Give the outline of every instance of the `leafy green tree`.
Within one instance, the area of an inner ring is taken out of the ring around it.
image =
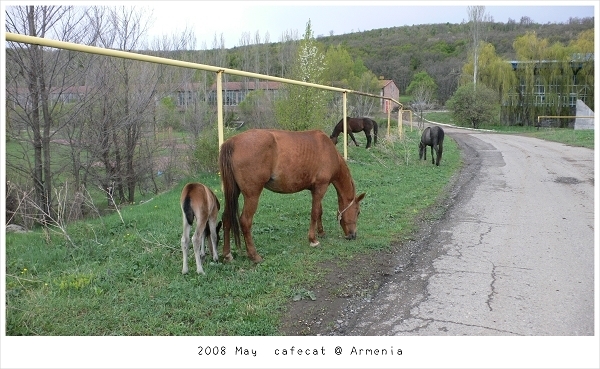
[[[569,42],[569,46],[573,48],[575,52],[582,53],[589,53],[594,54],[594,32],[593,28],[588,30],[584,31],[579,34],[576,40]]]
[[[323,70],[323,79],[326,84],[338,87],[349,87],[350,83],[349,79],[354,76],[355,63],[347,50],[341,45],[329,47],[325,55],[325,63],[328,67]]]
[[[406,90],[406,93],[410,95],[418,88],[424,88],[431,91],[435,94],[437,89],[437,85],[433,79],[426,71],[421,71],[423,72],[416,73],[413,78]]]
[[[458,88],[452,97],[447,101],[447,107],[452,113],[454,120],[460,125],[477,128],[483,123],[497,123],[499,114],[499,106],[496,92],[481,83],[475,88],[471,82]]]
[[[275,104],[275,111],[278,122],[282,128],[294,131],[312,129],[323,128],[326,122],[327,108],[327,93],[320,89],[291,84],[286,84],[281,95]],[[309,83],[324,84],[323,75],[325,68],[325,56],[320,46],[314,38],[310,20],[307,24],[304,36],[299,45],[297,57],[292,67],[290,78]]]
[[[326,84],[338,87],[374,94],[379,93],[379,82],[377,76],[366,67],[362,59],[358,58],[355,61],[344,46],[340,45],[329,47],[325,56],[325,62],[324,79]],[[350,94],[348,97],[348,115],[353,116],[369,116],[378,102],[375,98],[360,95]],[[333,99],[333,103],[330,111],[341,112],[341,95],[335,95]]]
[[[530,31],[524,35],[516,38],[513,44],[513,48],[516,53],[518,60],[537,61],[541,61],[545,59],[549,43],[548,39],[539,39],[535,31]]]

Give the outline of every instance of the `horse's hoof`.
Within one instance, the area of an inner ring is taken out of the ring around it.
[[[257,264],[262,262],[263,260],[261,256],[257,255],[256,257],[252,258],[251,258],[254,263]]]
[[[228,254],[223,257],[223,261],[226,262],[231,262],[233,259],[233,257],[231,253]]]
[[[310,246],[312,247],[316,247],[321,243],[318,241],[314,242],[310,242]]]

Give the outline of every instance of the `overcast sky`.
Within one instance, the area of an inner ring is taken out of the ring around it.
[[[425,1],[248,1],[182,1],[140,2],[137,6],[149,6],[153,11],[153,20],[150,36],[170,35],[179,33],[187,27],[194,30],[197,41],[196,48],[212,48],[216,35],[219,40],[223,36],[226,48],[238,46],[244,33],[249,33],[253,41],[257,31],[263,41],[268,33],[270,42],[279,42],[283,33],[297,31],[299,38],[303,36],[308,21],[310,20],[315,37],[344,34],[354,32],[416,24],[459,23],[468,21],[468,6],[484,5],[486,12],[494,21],[507,23],[509,18],[519,22],[522,16],[527,16],[537,23],[566,23],[571,18],[597,17],[598,10],[591,1],[563,1],[482,1],[478,2],[456,1],[451,5],[447,2]]]

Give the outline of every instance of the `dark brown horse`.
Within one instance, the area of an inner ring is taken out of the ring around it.
[[[188,269],[188,251],[190,238],[189,235],[194,219],[196,219],[196,228],[192,238],[193,247],[196,261],[196,270],[198,274],[204,274],[202,264],[205,254],[205,239],[210,238],[211,247],[210,250],[214,262],[218,260],[217,246],[218,240],[218,233],[221,226],[221,221],[217,222],[220,206],[218,199],[210,189],[201,183],[189,183],[184,186],[181,195],[180,202],[183,218],[183,232],[181,240],[181,244],[183,255],[183,264],[182,273],[187,275]]]
[[[366,117],[354,118],[347,117],[347,132],[350,137],[356,146],[359,146],[353,134],[357,132],[364,131],[365,135],[367,139],[367,143],[366,147],[367,149],[371,147],[371,143],[373,140],[373,145],[377,143],[378,127],[376,122],[372,119]],[[341,119],[334,128],[334,129],[330,137],[334,144],[337,144],[337,140],[340,133],[343,133],[343,119]],[[372,141],[371,132],[373,129],[373,139]]]
[[[433,127],[428,127],[423,131],[419,145],[419,159],[427,160],[426,157],[427,146],[431,146],[432,164],[434,164],[438,167],[442,157],[443,150],[444,132],[442,128],[438,126],[431,126]],[[434,150],[436,152],[436,156],[434,159]]]
[[[317,236],[325,235],[322,223],[322,200],[330,184],[334,185],[338,199],[338,220],[347,239],[356,239],[357,221],[360,209],[359,204],[366,194],[356,196],[355,187],[349,168],[328,137],[320,130],[296,132],[280,130],[252,129],[232,137],[223,143],[220,151],[219,164],[224,195],[224,205],[223,222],[224,240],[223,253],[225,261],[233,260],[230,250],[230,230],[233,231],[236,246],[240,249],[240,227],[244,237],[248,257],[255,262],[263,260],[257,252],[252,237],[251,228],[261,193],[264,187],[276,193],[287,194],[308,190],[312,193],[312,207],[308,238],[311,246],[318,246]],[[238,199],[241,192],[244,198],[244,203],[241,215],[238,220],[239,208]]]

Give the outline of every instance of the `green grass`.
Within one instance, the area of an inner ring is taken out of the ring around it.
[[[254,222],[253,233],[257,249],[265,261],[256,266],[234,248],[234,261],[228,264],[204,262],[205,275],[196,276],[194,261],[190,257],[190,274],[181,275],[181,215],[178,196],[186,181],[182,181],[177,187],[147,202],[121,208],[122,222],[118,214],[71,224],[67,230],[74,246],[58,234],[36,231],[25,234],[6,234],[6,335],[191,335],[195,336],[230,335],[280,335],[281,318],[288,304],[299,297],[310,297],[312,290],[328,271],[322,266],[349,263],[354,256],[386,251],[392,242],[410,238],[416,226],[415,220],[444,193],[445,186],[461,166],[460,155],[454,140],[447,140],[441,167],[418,160],[418,131],[407,131],[404,140],[386,140],[383,133],[378,144],[373,150],[364,150],[364,136],[357,136],[363,147],[350,146],[348,162],[359,192],[368,193],[361,205],[357,241],[346,241],[336,220],[337,203],[335,189],[331,186],[325,197],[323,219],[326,236],[317,248],[309,247],[307,237],[310,209],[310,194],[306,191],[291,195],[283,195],[264,190]],[[202,174],[190,180],[203,182],[211,187],[222,202],[219,178],[212,174]]]
[[[565,144],[567,145],[584,147],[594,149],[594,130],[578,130],[563,128],[539,128],[527,126],[488,125],[482,125],[480,128],[508,134],[519,134]],[[448,124],[454,124],[451,114],[448,112],[431,112],[424,114],[424,118],[430,121]]]

